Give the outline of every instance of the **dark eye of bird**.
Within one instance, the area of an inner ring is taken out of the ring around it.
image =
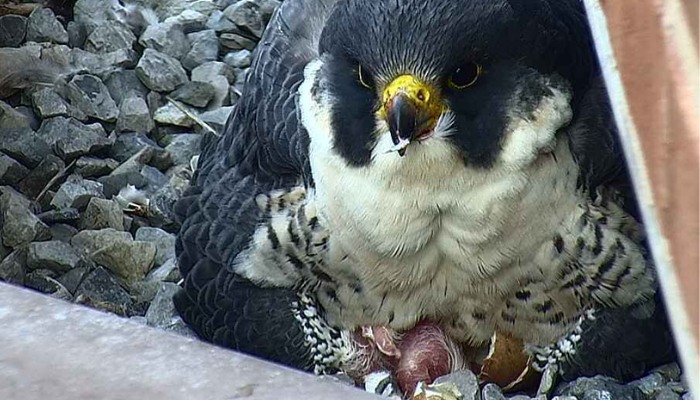
[[[370,73],[367,71],[363,69],[361,65],[358,65],[357,70],[358,79],[361,85],[366,88],[369,89],[373,89],[374,87],[374,80]]]
[[[482,67],[474,61],[454,69],[448,78],[448,86],[454,89],[464,89],[475,84],[482,72]]]

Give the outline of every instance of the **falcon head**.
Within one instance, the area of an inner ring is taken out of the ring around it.
[[[594,63],[583,7],[578,0],[403,0],[385,1],[360,0],[337,2],[318,39],[319,58],[307,66],[301,93],[302,120],[310,134],[313,149],[338,157],[349,166],[356,168],[382,166],[400,174],[431,164],[452,161],[476,168],[488,168],[500,162],[527,162],[551,145],[555,132],[570,121],[579,94],[588,85]]]

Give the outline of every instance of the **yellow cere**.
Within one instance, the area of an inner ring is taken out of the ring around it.
[[[416,106],[424,109],[437,123],[437,118],[441,115],[445,108],[439,96],[425,84],[411,75],[401,75],[396,78],[386,86],[383,92],[383,98],[382,105],[379,111],[379,116],[386,117],[386,108],[392,99],[399,93],[404,93],[413,101]]]

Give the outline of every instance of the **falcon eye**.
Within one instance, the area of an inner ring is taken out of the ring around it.
[[[369,72],[363,70],[362,66],[358,64],[357,71],[358,79],[361,85],[364,87],[368,89],[373,89],[375,84],[373,78]]]
[[[475,84],[482,72],[482,66],[474,62],[470,62],[470,63],[455,69],[448,78],[448,86],[454,89],[464,89]]]

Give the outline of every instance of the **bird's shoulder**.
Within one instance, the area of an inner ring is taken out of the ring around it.
[[[234,169],[238,169],[241,176],[254,175],[261,179],[295,175],[305,177],[310,173],[307,154],[309,139],[299,117],[297,97],[297,89],[303,80],[305,65],[318,56],[317,43],[326,19],[337,0],[293,0],[283,2],[275,12],[255,51],[253,62],[247,74],[243,92],[227,121],[222,135],[206,144],[201,155],[194,182],[204,187],[218,181],[222,175]]]

